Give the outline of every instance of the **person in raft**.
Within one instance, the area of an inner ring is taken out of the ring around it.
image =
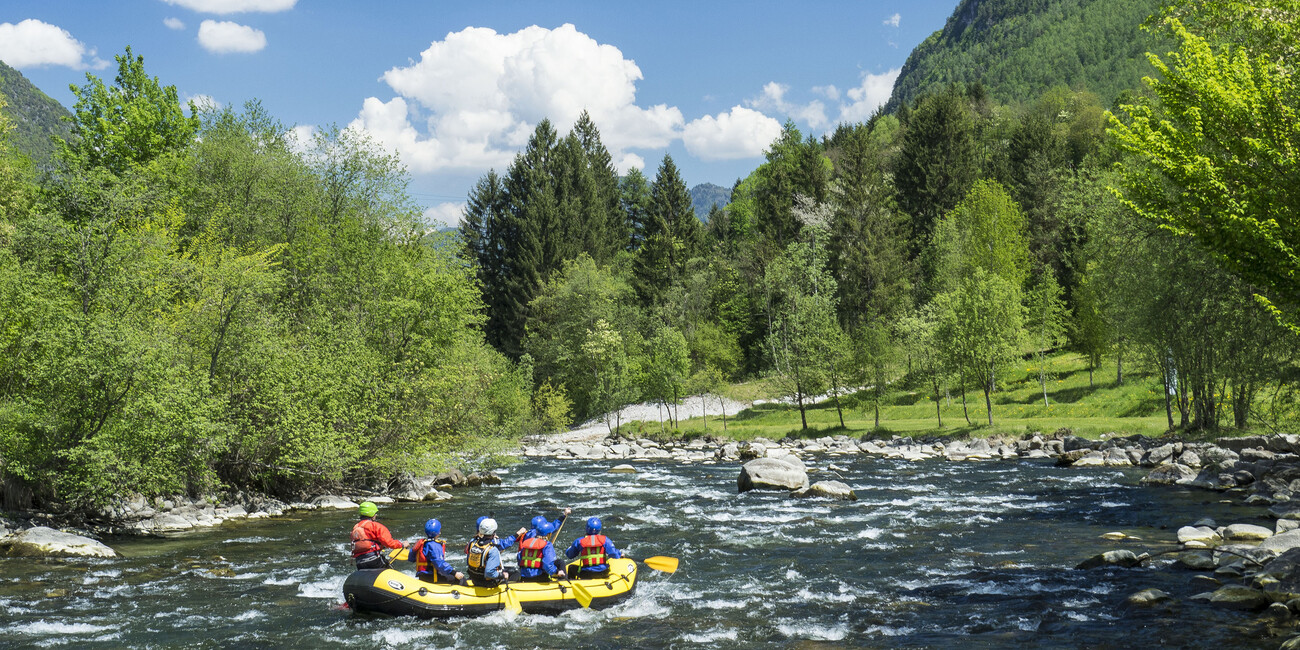
[[[523,537],[527,532],[525,528],[520,528],[515,534],[503,539],[494,536],[493,543],[499,551],[503,551],[515,545],[517,541]],[[479,529],[483,522],[491,518],[490,516],[481,516],[476,520],[475,529],[475,535]],[[469,544],[467,543],[465,551],[468,556],[469,553]]]
[[[541,525],[548,522],[544,515],[538,514],[530,521],[532,528],[527,531],[522,538],[521,542],[531,539],[540,535],[546,536],[552,533],[540,534]],[[553,522],[549,522],[551,525],[551,533],[558,529],[572,512],[571,508],[565,508],[560,517]]]
[[[484,518],[479,523],[476,536],[470,541],[467,550],[468,574],[476,586],[491,587],[507,582],[510,576],[504,569],[496,536],[497,524],[494,519]]]
[[[390,564],[383,550],[407,548],[407,544],[394,539],[388,528],[375,520],[378,510],[373,502],[366,501],[360,504],[358,510],[360,520],[354,527],[351,534],[352,546],[352,553],[358,569],[378,569],[387,568]]]
[[[575,540],[566,551],[566,557],[578,559],[576,573],[573,567],[569,567],[569,577],[578,579],[595,578],[603,578],[608,576],[608,559],[632,558],[621,553],[608,538],[601,534],[602,522],[598,517],[590,517],[586,523],[586,535]]]
[[[537,533],[523,540],[520,544],[520,551],[518,555],[518,564],[521,582],[548,582],[552,577],[558,580],[565,577],[564,571],[557,567],[555,549],[547,537],[557,530],[556,525],[543,519],[530,533]]]
[[[464,574],[458,571],[445,559],[446,545],[444,540],[440,538],[441,524],[438,519],[429,519],[425,525],[425,539],[415,543],[409,556],[410,560],[416,564],[416,577],[423,581],[433,583],[448,583],[459,584],[464,578]]]

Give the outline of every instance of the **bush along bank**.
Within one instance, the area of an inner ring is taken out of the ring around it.
[[[114,498],[106,505],[92,511],[57,513],[26,511],[10,512],[0,518],[0,556],[5,554],[6,543],[24,532],[39,529],[55,529],[89,538],[116,535],[170,536],[217,526],[230,522],[276,517],[295,511],[326,509],[355,509],[360,501],[368,500],[378,503],[444,501],[454,498],[451,489],[501,484],[501,478],[489,471],[465,473],[456,468],[433,476],[419,477],[403,477],[387,482],[291,501],[249,492],[238,492],[214,495],[157,497],[149,499],[137,494]]]

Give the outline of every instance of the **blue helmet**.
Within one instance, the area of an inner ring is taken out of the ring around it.
[[[536,529],[539,536],[545,537],[550,535],[555,532],[556,526],[552,523],[543,519],[540,525],[536,526]]]
[[[531,527],[540,531],[543,525],[546,524],[548,520],[542,515],[538,515],[533,517],[531,521]]]
[[[601,520],[597,517],[590,517],[586,523],[586,530],[587,534],[592,535],[600,533],[602,526]]]
[[[489,518],[488,516],[481,516],[476,520],[475,527],[475,531],[477,531],[483,521]]]
[[[432,538],[437,537],[441,530],[441,524],[439,520],[435,519],[428,519],[425,524],[425,532],[427,537]]]

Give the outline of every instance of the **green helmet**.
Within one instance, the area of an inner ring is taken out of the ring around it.
[[[368,501],[360,503],[358,511],[361,517],[373,517],[377,515],[378,509],[375,503]]]

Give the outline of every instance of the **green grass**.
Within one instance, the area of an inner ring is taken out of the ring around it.
[[[943,428],[937,426],[933,396],[918,390],[891,390],[881,408],[881,429],[874,429],[873,410],[866,394],[856,396],[863,405],[844,409],[845,426],[841,429],[833,402],[823,402],[807,410],[809,429],[803,432],[797,407],[775,404],[760,405],[728,418],[726,436],[735,439],[805,437],[844,434],[854,437],[869,433],[887,437],[892,435],[965,437],[999,435],[1017,436],[1034,431],[1051,432],[1068,427],[1077,435],[1094,438],[1104,433],[1162,435],[1167,425],[1158,379],[1148,375],[1129,374],[1122,385],[1115,385],[1115,363],[1098,369],[1090,386],[1085,359],[1076,353],[1059,353],[1047,358],[1049,404],[1045,406],[1038,378],[1039,365],[1033,360],[1020,361],[1004,370],[998,392],[992,396],[994,425],[989,427],[982,392],[968,388],[966,399],[972,424],[968,425],[963,414],[959,391],[942,400]],[[709,417],[706,431],[703,417],[682,421],[678,434],[688,438],[703,434],[723,435],[721,418]],[[622,427],[629,434],[654,436],[659,433],[659,423],[635,422]],[[759,390],[749,384],[741,394],[758,394]],[[750,382],[770,392],[771,382]]]

